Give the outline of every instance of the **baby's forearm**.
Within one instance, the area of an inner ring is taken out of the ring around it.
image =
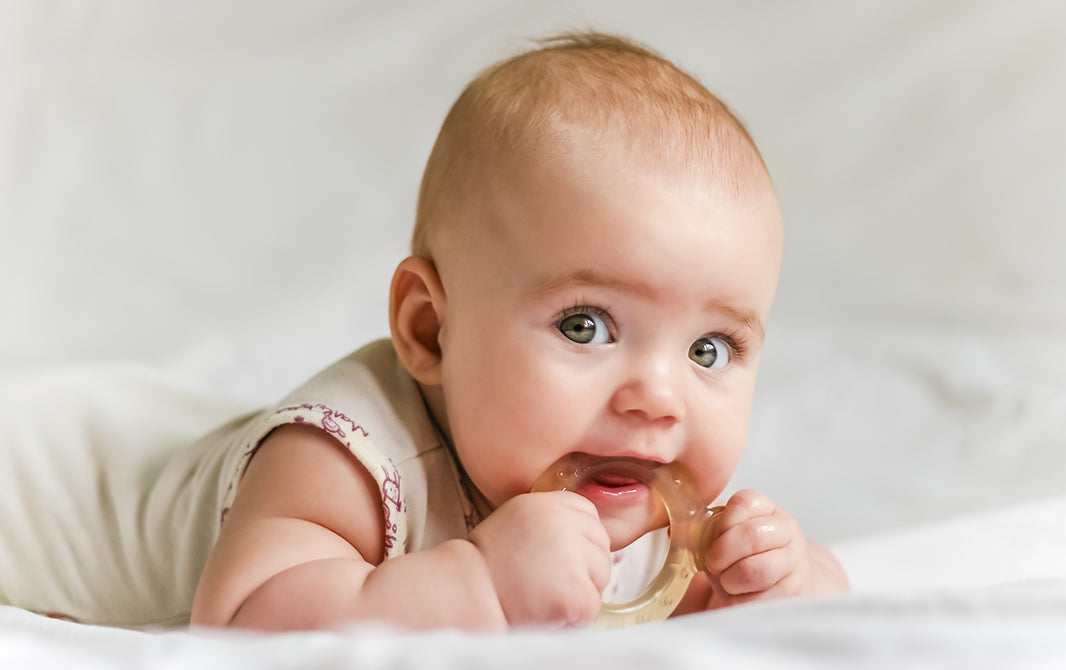
[[[239,609],[231,622],[233,626],[266,630],[288,630],[333,628],[355,620],[384,622],[408,629],[453,628],[474,631],[506,631],[507,624],[481,554],[473,544],[464,540],[452,540],[431,549],[391,559],[375,567],[358,560],[338,558],[317,560],[295,566],[274,575],[253,592]]]

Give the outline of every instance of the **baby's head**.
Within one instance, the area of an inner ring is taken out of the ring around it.
[[[656,54],[615,37],[588,34],[562,37],[486,70],[465,89],[445,121],[424,173],[411,256],[397,268],[389,307],[393,338],[403,364],[421,384],[428,403],[473,483],[494,506],[529,489],[534,479],[559,457],[574,452],[686,463],[709,501],[724,489],[742,452],[764,328],[777,283],[781,243],[780,215],[768,173],[748,133],[726,106],[690,77]],[[609,477],[581,492],[595,502],[616,546],[621,546],[660,521],[658,506],[639,486]]]
[[[542,48],[515,56],[486,69],[466,87],[447,115],[424,172],[412,241],[412,254],[432,257],[439,237],[455,239],[460,223],[471,223],[466,206],[484,196],[488,180],[502,170],[516,170],[531,162],[594,169],[594,161],[623,157],[634,161],[640,169],[704,179],[709,186],[740,194],[770,187],[768,173],[756,146],[742,124],[717,97],[666,59],[636,44],[614,36],[585,32],[544,41]]]

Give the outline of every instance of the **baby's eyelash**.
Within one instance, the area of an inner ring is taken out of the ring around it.
[[[563,310],[558,317],[560,320],[574,314],[587,314],[599,317],[608,323],[610,319],[609,310],[604,308],[586,304],[577,303]]]
[[[738,359],[743,360],[748,350],[748,346],[745,338],[737,332],[720,332],[707,335],[710,337],[720,339],[728,345],[733,355]]]
[[[613,336],[617,331],[617,327],[612,317],[608,308],[601,307],[579,302],[576,303],[560,312],[555,318],[553,323],[557,324],[571,315],[580,314],[585,314],[596,317],[602,320]]]

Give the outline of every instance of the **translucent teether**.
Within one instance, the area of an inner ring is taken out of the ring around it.
[[[704,569],[703,556],[706,539],[712,539],[709,534],[711,519],[722,507],[708,507],[702,501],[692,476],[679,462],[652,466],[648,461],[630,458],[600,458],[585,454],[570,454],[559,460],[536,480],[532,491],[577,490],[586,482],[603,473],[631,478],[645,483],[660,497],[668,514],[670,529],[670,545],[663,567],[644,592],[626,603],[603,603],[595,628],[616,628],[633,624],[666,619],[680,602],[697,570]]]

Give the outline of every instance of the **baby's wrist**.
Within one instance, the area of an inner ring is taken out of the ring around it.
[[[467,580],[465,595],[473,609],[480,613],[484,623],[483,629],[496,632],[507,632],[509,624],[497,591],[491,568],[486,558],[478,545],[469,539],[456,539],[444,543],[437,548],[447,553],[446,557],[457,562],[463,568],[462,572]]]

